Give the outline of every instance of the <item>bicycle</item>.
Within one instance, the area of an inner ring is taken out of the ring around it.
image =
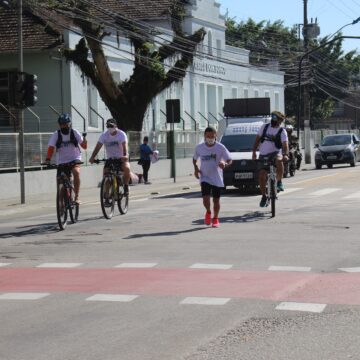
[[[54,168],[58,169],[57,180],[57,187],[56,204],[57,218],[60,230],[64,230],[67,226],[68,214],[72,223],[76,223],[78,221],[79,211],[79,204],[75,202],[75,195],[74,188],[72,182],[72,167],[78,164],[84,164],[80,161],[74,161],[72,162],[58,165],[54,164],[43,163],[40,165],[44,165],[50,168]]]
[[[114,213],[115,203],[117,201],[118,208],[121,215],[127,214],[129,203],[129,193],[125,194],[124,185],[124,175],[120,168],[121,164],[120,159],[99,159],[94,161],[96,163],[105,162],[107,171],[104,175],[101,183],[100,196],[101,207],[103,214],[106,219],[111,219]]]
[[[266,189],[265,193],[267,200],[266,206],[271,205],[271,213],[272,217],[275,217],[276,209],[277,191],[277,187],[276,164],[276,154],[263,155],[261,159],[257,160],[261,165],[261,169],[267,170],[266,185]]]

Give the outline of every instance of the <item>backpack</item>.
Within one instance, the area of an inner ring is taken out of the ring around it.
[[[70,129],[70,138],[71,144],[72,142],[75,147],[79,147],[78,144],[78,142],[75,136],[73,129]],[[58,138],[56,142],[56,149],[58,149],[61,145],[63,141],[61,131],[59,130],[57,130],[58,136]]]
[[[262,144],[265,140],[273,142],[276,147],[276,148],[280,149],[282,148],[281,135],[283,129],[281,126],[280,128],[278,132],[277,132],[275,136],[268,136],[266,133],[270,125],[269,123],[265,125],[261,138],[261,142]]]

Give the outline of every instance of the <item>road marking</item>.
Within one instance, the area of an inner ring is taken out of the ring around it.
[[[11,263],[0,263],[0,267],[3,267],[11,265]]]
[[[319,180],[324,178],[337,176],[341,173],[333,173],[335,174],[321,176],[308,179],[296,182],[294,182],[290,183],[293,185],[300,184],[313,181]]]
[[[116,265],[115,268],[151,268],[156,266],[158,264],[156,263],[121,263],[123,264]]]
[[[271,266],[267,269],[270,271],[281,271],[298,272],[307,272],[311,271],[311,267],[304,267],[286,266]]]
[[[356,192],[356,193],[351,194],[344,197],[342,198],[345,199],[360,199],[360,192]]]
[[[86,301],[101,301],[120,302],[130,302],[137,298],[139,296],[137,295],[129,295],[111,294],[97,294],[87,298]]]
[[[188,297],[186,298],[180,302],[180,304],[195,305],[224,305],[231,300],[229,299],[231,298],[224,298],[206,297]]]
[[[192,265],[191,264],[190,268],[195,269],[210,269],[225,270],[229,269],[233,267],[233,265],[223,264],[210,264],[196,263]]]
[[[74,268],[79,266],[83,264],[81,263],[44,263],[37,266],[39,268]]]
[[[336,188],[326,188],[321,190],[319,190],[311,193],[308,195],[315,196],[322,196],[338,191],[342,189]]]
[[[340,271],[351,273],[359,273],[360,271],[360,267],[354,267],[352,268],[339,268]]]
[[[46,297],[50,295],[50,293],[5,293],[0,295],[0,300],[37,300]]]
[[[276,306],[276,310],[293,311],[298,311],[309,312],[320,313],[325,309],[326,305],[326,304],[307,303],[289,302],[283,302]]]
[[[286,187],[284,192],[279,193],[282,195],[285,195],[293,192],[303,190],[303,188],[290,188]]]

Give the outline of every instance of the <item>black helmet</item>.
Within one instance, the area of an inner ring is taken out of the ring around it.
[[[71,117],[68,113],[64,113],[60,115],[58,119],[58,123],[61,124],[66,124],[71,123]]]
[[[117,125],[117,123],[115,119],[111,118],[109,119],[108,119],[106,123],[106,127],[109,128],[116,127]]]

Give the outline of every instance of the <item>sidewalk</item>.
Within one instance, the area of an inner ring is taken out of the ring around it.
[[[175,183],[173,178],[159,179],[154,180],[151,184],[147,185],[143,184],[143,183],[135,185],[129,187],[130,195],[130,199],[137,199],[151,196],[162,195],[185,192],[190,190],[195,191],[200,191],[198,180],[193,176],[188,175],[188,176],[177,177]],[[21,204],[20,196],[16,198],[12,198],[0,201],[0,216],[18,212],[23,212],[41,208],[55,206],[55,190],[54,193],[46,193],[39,195],[25,196],[25,204]],[[100,189],[97,187],[81,189],[80,196],[82,205],[83,204],[99,201],[99,193]]]

